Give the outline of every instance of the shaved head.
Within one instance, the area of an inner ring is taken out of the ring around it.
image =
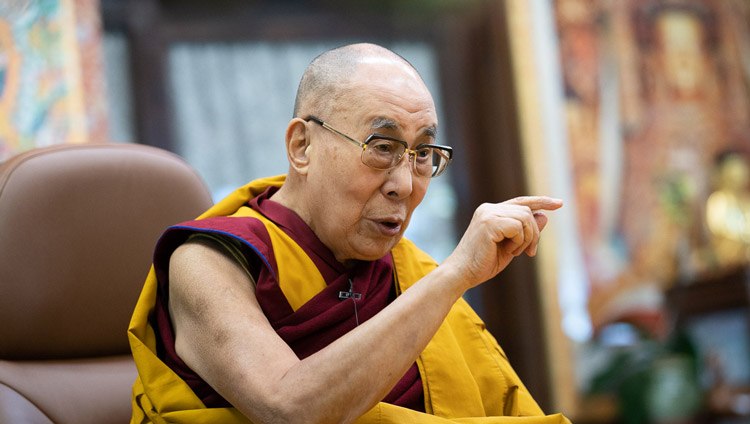
[[[315,113],[327,116],[345,93],[352,87],[352,80],[356,73],[358,64],[375,64],[379,61],[385,63],[397,61],[407,66],[415,75],[419,76],[418,72],[406,59],[387,49],[373,44],[361,43],[336,48],[323,53],[314,59],[303,74],[298,89],[294,109],[294,117],[305,118],[307,114]]]
[[[438,122],[433,99],[418,72],[404,59],[388,49],[373,44],[354,44],[328,51],[315,58],[305,72],[299,86],[293,117],[287,127],[285,139],[290,167],[285,182],[271,199],[293,211],[304,220],[323,244],[329,248],[339,262],[351,264],[355,260],[374,260],[385,256],[401,238],[416,207],[422,200],[429,184],[429,178],[413,176],[414,160],[409,159],[388,170],[374,168],[362,161],[363,144],[357,140],[364,140],[373,132],[400,140],[411,146],[434,142]],[[311,114],[320,120],[306,120]],[[360,145],[347,143],[346,138]],[[321,120],[336,126],[324,125]]]

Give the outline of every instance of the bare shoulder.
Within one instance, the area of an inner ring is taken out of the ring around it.
[[[184,362],[233,405],[239,405],[245,414],[255,409],[246,405],[258,403],[265,405],[269,391],[291,366],[300,361],[291,349],[275,332],[258,303],[251,277],[229,253],[210,241],[198,238],[186,242],[174,251],[170,260],[169,279],[169,311],[175,334],[175,350]]]
[[[199,271],[203,269],[209,270],[218,265],[229,265],[237,262],[224,250],[216,242],[203,238],[196,238],[187,241],[176,248],[171,256],[169,269],[171,278],[173,271],[180,275],[184,272],[192,272]]]
[[[173,321],[179,321],[185,317],[189,317],[206,319],[212,316],[219,318],[237,308],[251,308],[258,307],[252,279],[232,256],[216,243],[208,239],[196,238],[181,245],[173,252],[169,264],[169,308]],[[203,322],[211,326],[211,321]]]
[[[188,288],[196,284],[203,284],[204,280],[209,279],[218,284],[235,282],[240,287],[244,287],[252,291],[253,286],[250,278],[234,257],[217,243],[209,239],[201,238],[194,238],[180,245],[172,254],[169,263],[170,292],[174,284],[178,288]],[[219,279],[219,277],[228,277],[228,281]]]

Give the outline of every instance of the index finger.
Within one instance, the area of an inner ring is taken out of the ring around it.
[[[519,205],[529,207],[532,211],[541,210],[556,210],[563,206],[563,201],[560,199],[543,196],[521,196],[502,202],[505,203]]]

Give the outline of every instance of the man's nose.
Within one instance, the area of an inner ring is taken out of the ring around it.
[[[399,199],[407,197],[411,194],[413,186],[413,180],[414,176],[413,171],[413,157],[409,152],[405,152],[404,155],[397,165],[397,166],[388,171],[388,179],[385,184],[388,195],[399,198]]]

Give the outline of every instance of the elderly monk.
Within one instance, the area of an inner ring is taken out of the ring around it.
[[[562,201],[545,197],[525,197],[479,207],[455,251],[439,266],[402,236],[414,210],[424,197],[431,178],[439,176],[451,160],[452,149],[436,144],[437,117],[433,100],[417,71],[397,54],[376,45],[360,44],[333,49],[316,58],[304,73],[285,137],[289,175],[250,182],[195,220],[169,228],[158,242],[152,269],[128,330],[139,375],[134,387],[133,422],[298,423],[568,423],[560,414],[545,416],[510,366],[503,351],[462,297],[464,291],[497,275],[519,254],[535,255],[541,231],[548,220],[542,211],[558,209]]]

